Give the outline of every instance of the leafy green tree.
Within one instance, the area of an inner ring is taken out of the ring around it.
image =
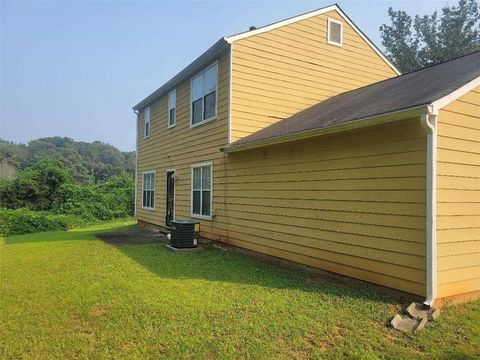
[[[60,162],[71,171],[74,176],[76,182],[80,184],[91,184],[104,182],[112,177],[124,174],[134,174],[135,164],[135,152],[122,152],[113,146],[99,141],[91,143],[76,141],[70,138],[64,137],[49,137],[30,141],[27,145],[17,144],[0,140],[0,164],[8,162],[7,164],[15,167],[19,171],[35,164],[42,159],[53,159]]]
[[[22,144],[18,144],[0,139],[0,163],[4,162],[10,164],[16,168],[20,168],[21,164],[27,153],[26,146]]]
[[[440,17],[436,11],[431,15],[420,16],[416,15],[414,19],[404,11],[395,11],[389,7],[390,25],[383,24],[380,28],[382,43],[385,47],[388,55],[401,72],[407,72],[480,50],[480,11],[476,0],[460,0],[457,6],[446,5],[443,9]]]
[[[11,208],[16,208],[25,207],[34,210],[48,210],[50,209],[57,190],[64,184],[73,182],[73,177],[70,171],[57,161],[44,159],[34,165],[21,172],[17,178],[9,182],[3,184],[0,188],[0,207]]]

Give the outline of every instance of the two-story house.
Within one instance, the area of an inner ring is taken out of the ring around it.
[[[139,223],[168,227],[173,219],[199,218],[203,237],[423,296],[430,305],[436,299],[462,294],[478,294],[480,290],[480,237],[479,160],[480,58],[478,53],[402,76],[375,46],[335,4],[322,9],[221,39],[173,78],[134,107],[137,115],[136,217]]]

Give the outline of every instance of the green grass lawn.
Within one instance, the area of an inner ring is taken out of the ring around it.
[[[384,326],[401,307],[394,298],[375,292],[373,287],[366,285],[350,286],[325,282],[311,282],[305,272],[281,268],[232,251],[209,250],[202,253],[179,254],[170,252],[162,244],[132,245],[116,248],[95,238],[94,234],[100,230],[130,226],[119,222],[68,232],[52,232],[0,238],[0,359],[122,358],[221,359],[238,358],[269,359],[312,358],[432,358],[471,359],[480,357],[480,301],[443,308],[441,318],[416,335],[401,333]]]

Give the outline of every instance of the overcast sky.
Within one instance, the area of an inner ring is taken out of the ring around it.
[[[0,0],[0,138],[25,143],[35,138],[58,135],[86,141],[100,140],[114,145],[123,150],[135,150],[135,116],[131,108],[187,65],[221,37],[247,30],[251,25],[260,26],[329,5],[333,1],[216,1],[212,2],[148,1],[135,2],[105,1],[92,2],[82,1],[19,1],[7,2]],[[378,26],[388,21],[387,12],[389,6],[415,14],[429,14],[443,6],[447,1],[420,0],[398,1],[337,1],[346,13],[375,44],[380,45]]]

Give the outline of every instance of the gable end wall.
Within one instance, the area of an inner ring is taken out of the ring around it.
[[[395,72],[336,11],[330,11],[262,33],[238,40],[233,43],[232,69],[232,107],[231,142],[235,141],[302,110],[335,95],[395,76]],[[327,44],[327,29],[328,17],[343,22],[343,47]]]

